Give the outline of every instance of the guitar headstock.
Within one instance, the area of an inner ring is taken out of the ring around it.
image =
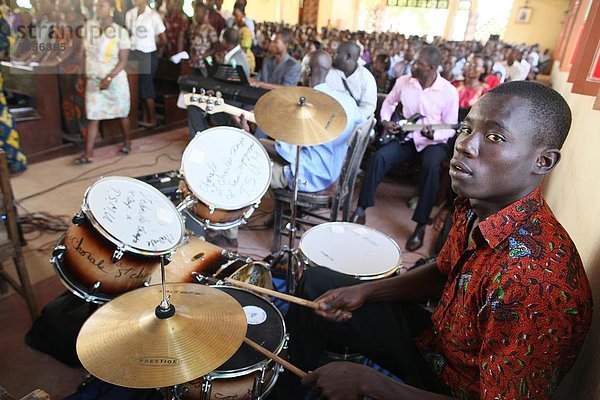
[[[221,93],[217,91],[216,93],[211,90],[200,89],[198,93],[196,93],[194,88],[194,92],[184,94],[184,103],[188,106],[195,106],[210,114],[224,112],[225,102],[222,97]]]

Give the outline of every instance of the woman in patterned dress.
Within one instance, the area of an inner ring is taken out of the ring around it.
[[[9,111],[3,90],[3,79],[0,73],[0,147],[6,154],[10,172],[19,172],[26,169],[27,160],[25,155],[21,150],[19,144],[19,135],[16,129],[12,115]],[[10,27],[0,12],[0,58],[5,58],[7,52],[10,46],[9,38],[10,34]]]
[[[93,162],[93,151],[96,138],[98,134],[99,122],[105,120],[119,118],[124,136],[124,144],[120,151],[126,154],[130,152],[129,126],[130,94],[125,67],[129,55],[130,43],[129,35],[126,29],[113,22],[112,17],[115,8],[114,0],[99,0],[96,6],[96,12],[97,20],[88,21],[86,28],[87,37],[85,41],[87,82],[86,89],[86,110],[88,121],[88,133],[86,139],[86,153],[76,159],[74,163],[81,164]]]

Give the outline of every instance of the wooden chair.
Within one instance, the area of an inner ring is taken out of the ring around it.
[[[338,221],[338,216],[340,209],[342,213],[340,221],[348,222],[350,215],[350,208],[359,167],[369,142],[369,135],[376,121],[372,116],[363,124],[357,127],[351,137],[348,149],[338,181],[325,190],[315,193],[299,192],[297,204],[299,213],[298,223],[313,226],[318,224],[302,217],[308,216],[324,222],[331,222]],[[284,213],[285,204],[290,204],[294,193],[288,188],[274,190],[275,204],[273,241],[272,252],[279,252],[281,245],[281,235],[285,232],[284,227],[290,217]],[[329,217],[324,217],[315,212],[329,209]]]
[[[40,389],[38,389],[21,398],[20,400],[50,400],[50,396],[44,391]],[[14,396],[9,393],[5,388],[0,387],[0,400],[18,400]]]
[[[17,225],[17,214],[14,205],[14,199],[12,189],[10,182],[9,171],[6,155],[3,151],[0,151],[0,195],[2,198],[0,204],[0,217],[3,221],[0,224],[0,282],[4,281],[11,285],[17,293],[24,297],[27,303],[32,320],[38,316],[38,310],[22,252],[21,247],[20,238]],[[10,259],[13,260],[20,283],[12,278],[3,268],[3,263]]]

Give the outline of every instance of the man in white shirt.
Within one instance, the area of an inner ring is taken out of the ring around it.
[[[360,48],[353,42],[343,42],[338,45],[336,54],[333,60],[333,68],[329,71],[326,81],[329,86],[335,90],[348,93],[356,102],[362,114],[365,118],[369,118],[375,111],[377,103],[377,87],[375,79],[371,73],[365,68],[357,63],[360,53]]]
[[[138,64],[139,84],[139,97],[142,101],[142,120],[139,125],[150,127],[155,127],[157,123],[154,100],[156,95],[153,80],[155,74],[158,66],[157,45],[157,36],[160,43],[165,43],[166,39],[164,33],[166,29],[164,24],[159,14],[148,6],[148,0],[134,0],[135,7],[127,12],[125,18],[126,27],[131,35],[131,59],[136,60]]]
[[[516,49],[512,49],[508,54],[507,59],[504,65],[506,72],[506,81],[524,80],[523,73],[523,68],[519,60],[521,57],[520,51]]]

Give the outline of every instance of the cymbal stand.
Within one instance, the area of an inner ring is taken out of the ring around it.
[[[289,223],[285,226],[288,233],[288,245],[285,246],[277,253],[275,258],[272,262],[271,268],[277,265],[287,256],[288,260],[286,275],[286,293],[293,293],[295,289],[296,283],[297,270],[301,264],[298,254],[298,250],[295,246],[296,234],[297,228],[296,224],[297,220],[297,209],[298,185],[300,181],[298,177],[301,150],[302,146],[296,146],[296,158],[294,166],[294,179],[292,185],[292,193],[293,193],[290,205],[291,210]]]
[[[172,317],[175,313],[175,306],[170,303],[170,295],[166,295],[166,281],[165,266],[168,262],[165,255],[161,255],[160,258],[161,278],[162,292],[162,300],[155,310],[156,317],[160,319],[164,319]]]

